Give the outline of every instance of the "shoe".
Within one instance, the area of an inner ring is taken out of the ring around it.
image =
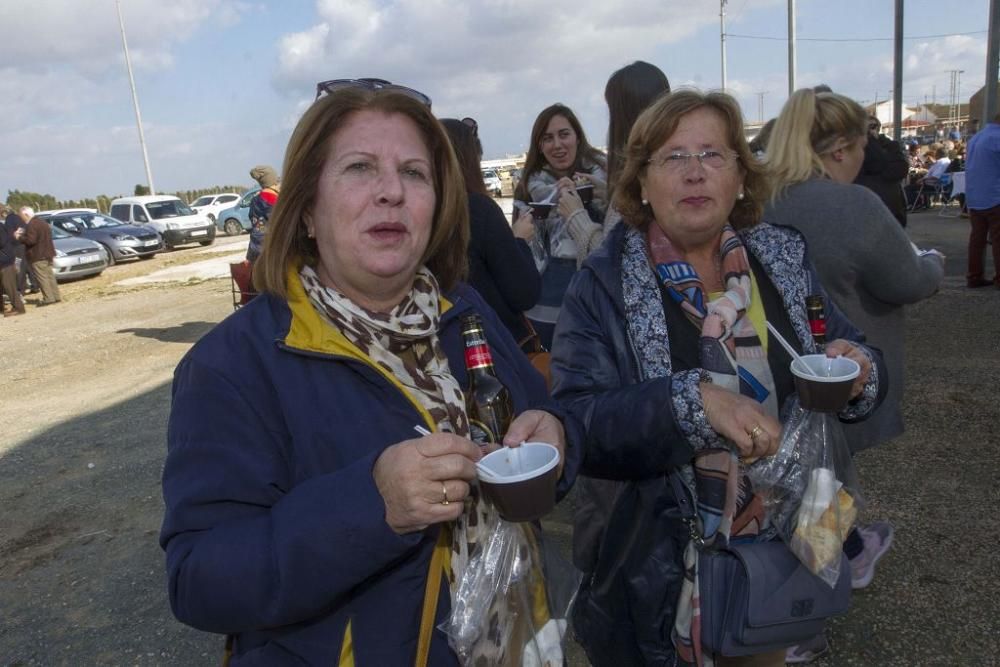
[[[993,281],[988,280],[979,278],[981,279],[967,280],[967,288],[978,288],[990,286],[994,285]]]
[[[19,315],[24,315],[26,311],[22,310],[12,310],[14,311],[5,312],[3,313],[3,317],[11,317]]]
[[[789,647],[786,651],[785,660],[786,664],[806,664],[812,662],[830,651],[830,646],[824,634],[820,634],[813,638],[797,645]]]
[[[861,527],[857,529],[864,543],[864,548],[861,554],[854,558],[849,560],[852,582],[852,589],[863,589],[870,584],[874,576],[875,564],[887,553],[893,542],[894,530],[891,524],[885,521],[877,521],[865,527]]]

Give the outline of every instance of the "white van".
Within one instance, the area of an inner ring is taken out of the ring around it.
[[[125,223],[146,226],[159,232],[167,249],[180,245],[197,242],[204,246],[210,245],[214,242],[216,231],[215,225],[203,215],[196,212],[177,197],[162,195],[149,195],[119,198],[112,201],[110,212],[111,216]]]

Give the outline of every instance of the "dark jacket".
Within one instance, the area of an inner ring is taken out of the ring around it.
[[[0,225],[0,269],[14,265],[16,257],[12,236],[8,231],[5,225]]]
[[[516,341],[522,341],[528,334],[522,313],[536,304],[541,288],[540,278],[528,243],[515,237],[501,209],[491,197],[470,191],[469,196],[470,230],[469,256],[469,283],[496,312]]]
[[[372,468],[385,447],[414,437],[414,425],[433,426],[425,412],[383,371],[371,363],[314,312],[296,276],[291,273],[289,302],[264,294],[223,321],[189,350],[175,372],[163,488],[166,509],[160,541],[166,551],[171,607],[179,620],[203,631],[236,634],[233,667],[285,665],[337,665],[343,647],[351,645],[356,665],[414,665],[431,554],[440,534],[439,526],[399,536],[385,523],[385,505],[372,477]],[[474,289],[461,285],[446,296],[451,305],[442,317],[439,336],[453,373],[463,387],[467,386],[460,322],[463,314],[482,313],[499,378],[511,391],[516,414],[533,407],[563,415],[546,393],[545,384]],[[579,464],[579,427],[566,422],[569,447],[559,494],[565,494]],[[443,632],[433,630],[428,665],[457,665]],[[438,593],[434,627],[448,618],[450,600],[446,578]]]
[[[902,185],[908,175],[910,166],[907,155],[898,143],[881,134],[876,137],[870,137],[865,148],[864,162],[855,182],[870,189],[878,195],[901,225],[905,227],[907,222],[906,203]]]
[[[585,527],[591,532],[593,573],[585,579],[574,613],[574,631],[594,665],[673,665],[674,651],[670,636],[683,574],[682,556],[688,538],[665,474],[690,462],[694,452],[674,411],[673,392],[683,390],[671,377],[644,379],[628,329],[621,280],[621,255],[627,227],[619,224],[575,276],[564,302],[552,354],[554,397],[583,422],[586,434],[581,474],[604,480],[623,480],[611,506],[590,506],[586,521],[575,521],[575,530]],[[763,224],[743,234],[767,318],[802,352],[801,330],[806,327],[804,303],[789,304],[785,287],[792,276],[805,275],[808,285],[800,286],[804,294],[823,291],[804,253],[804,242],[796,231]],[[674,373],[699,367],[697,334],[674,303],[666,299],[664,312],[670,343],[671,368]],[[768,345],[768,355],[780,401],[792,392],[788,356],[779,344]],[[861,342],[865,339],[827,298],[827,339],[842,338]],[[869,349],[875,362],[874,378],[886,377],[879,352]],[[881,383],[876,385],[878,398],[869,402],[869,412],[885,394]],[[579,506],[592,501],[581,494],[579,487],[574,502]],[[797,254],[775,251],[783,245],[799,249]]]
[[[251,225],[247,256],[250,261],[255,261],[262,251],[268,222],[279,195],[280,186],[270,186],[259,191],[251,200],[249,210],[249,220]]]
[[[16,257],[24,259],[25,255],[25,251],[24,244],[19,240],[14,238],[14,234],[17,229],[25,227],[24,222],[18,214],[14,213],[10,213],[6,218],[4,222],[4,226],[8,232],[9,238],[13,245],[12,247]]]
[[[25,258],[30,263],[46,260],[51,261],[55,256],[55,249],[52,239],[51,229],[48,223],[42,218],[35,216],[28,222],[21,240],[26,249]]]

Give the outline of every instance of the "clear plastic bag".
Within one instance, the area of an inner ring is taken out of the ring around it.
[[[797,398],[793,397],[787,407],[779,448],[774,456],[761,458],[749,467],[748,474],[756,492],[762,497],[769,521],[801,561],[833,588],[840,574],[842,545],[855,522],[863,502],[849,449],[840,423],[835,414],[802,409]]]
[[[454,594],[451,618],[439,628],[449,636],[449,644],[464,665],[491,667],[520,665],[524,667],[561,667],[563,663],[563,640],[566,632],[568,613],[580,581],[580,575],[541,534],[533,523],[508,523],[491,511],[492,524],[472,555]]]

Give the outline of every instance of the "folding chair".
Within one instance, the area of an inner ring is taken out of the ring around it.
[[[944,174],[939,178],[924,178],[912,201],[908,206],[907,210],[910,212],[925,208],[930,209],[936,200],[940,202],[945,196],[945,191],[951,184],[951,179],[950,174]]]
[[[230,264],[231,284],[234,311],[250,302],[258,293],[253,289],[252,282],[252,264],[247,260]]]

